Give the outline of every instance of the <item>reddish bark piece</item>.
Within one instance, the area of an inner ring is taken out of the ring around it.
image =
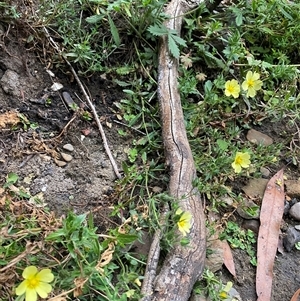
[[[235,267],[233,259],[233,257],[231,249],[227,241],[224,240],[223,243],[224,260],[224,264],[229,272],[231,273],[234,278],[236,278],[236,274]]]
[[[284,208],[284,193],[283,172],[283,168],[273,176],[268,183],[265,191],[261,206],[260,221],[261,222],[259,230],[257,245],[257,260],[256,283],[256,290],[258,298],[257,301],[270,301],[271,297],[273,274],[273,267],[277,249],[279,236],[280,224],[282,219]]]
[[[291,300],[292,301],[298,301],[298,298],[300,294],[300,289],[298,289],[294,294]]]

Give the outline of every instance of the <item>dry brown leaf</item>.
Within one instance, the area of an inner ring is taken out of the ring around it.
[[[180,60],[183,65],[184,68],[187,69],[191,67],[192,67],[192,61],[190,57],[190,53],[188,53],[180,56]]]
[[[0,114],[0,128],[4,128],[9,125],[12,126],[13,126],[19,123],[20,121],[20,117],[19,119],[18,114],[19,113],[10,111],[11,112],[6,112],[2,114]]]
[[[88,278],[76,278],[74,281],[75,286],[76,286],[74,291],[73,294],[73,295],[76,299],[77,297],[82,295],[83,291],[84,284],[88,281]]]
[[[234,278],[236,278],[236,274],[235,267],[233,259],[233,257],[231,249],[227,241],[225,239],[223,242],[223,248],[224,264],[229,272],[231,273]]]
[[[298,301],[298,298],[300,294],[300,289],[298,289],[294,294],[291,300],[292,301]]]
[[[113,242],[109,243],[108,247],[103,253],[95,268],[101,273],[103,272],[103,270],[102,268],[108,264],[112,259],[115,248],[115,246]]]
[[[257,301],[270,301],[271,297],[273,274],[273,267],[277,249],[278,243],[280,226],[284,209],[284,191],[283,168],[273,176],[268,183],[265,191],[261,206],[260,221],[261,222],[259,230],[257,245],[257,261],[256,284],[256,290],[258,298]]]

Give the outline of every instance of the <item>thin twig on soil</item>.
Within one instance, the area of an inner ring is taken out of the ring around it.
[[[119,172],[117,165],[109,147],[105,133],[98,116],[96,110],[85,89],[76,72],[69,61],[63,56],[62,52],[55,41],[53,40],[48,31],[46,27],[43,27],[44,31],[52,46],[65,61],[70,68],[72,73],[76,80],[92,112],[97,124],[103,143],[106,153],[108,156],[113,168],[116,175],[118,179],[122,178],[121,174]]]
[[[98,126],[102,139],[105,150],[109,158],[117,178],[122,178],[118,170],[118,168],[110,149],[108,145],[108,144],[105,133],[98,116],[96,110],[80,80],[76,72],[70,63],[66,58],[64,58],[69,67],[70,67],[71,71],[80,87],[89,106],[92,111],[94,117]]]

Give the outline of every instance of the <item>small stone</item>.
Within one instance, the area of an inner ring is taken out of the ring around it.
[[[293,218],[298,221],[300,221],[300,204],[299,202],[295,204],[290,208],[289,213],[291,216]]]
[[[223,243],[221,240],[217,239],[215,239],[207,242],[208,248],[212,250],[212,253],[208,255],[207,256],[205,263],[205,267],[207,268],[214,273],[215,272],[221,269],[224,262],[224,254]]]
[[[229,196],[224,196],[220,198],[220,201],[225,203],[229,206],[232,207],[234,203],[234,200]]]
[[[234,300],[238,301],[242,301],[242,299],[240,295],[236,289],[232,287],[229,291],[228,294],[227,300],[233,301]]]
[[[300,241],[300,232],[298,231],[293,227],[289,227],[286,233],[286,235],[283,240],[283,244],[286,250],[289,252],[292,250],[295,244],[296,243]]]
[[[260,197],[261,199],[264,195],[264,192],[266,188],[267,184],[269,180],[260,178],[261,179],[250,179],[247,185],[242,188],[246,195],[253,198]]]
[[[262,177],[267,178],[270,176],[270,172],[267,168],[263,167],[262,168],[261,166],[260,171],[262,175]]]
[[[290,202],[289,202],[285,200],[284,207],[284,213],[285,215],[288,214],[289,210],[290,210],[291,206]]]
[[[267,135],[264,134],[260,132],[253,129],[252,129],[248,131],[247,136],[247,140],[253,143],[258,145],[260,144],[266,146],[270,145],[273,143],[273,139]]]
[[[65,153],[61,153],[62,158],[67,162],[69,162],[74,158],[70,155]]]
[[[52,87],[51,85],[51,90],[54,91],[58,91],[62,89],[63,87],[63,85],[59,83],[55,83],[57,82],[53,83]]]
[[[56,159],[54,160],[56,164],[57,165],[60,167],[63,167],[67,165],[68,164],[64,161],[59,160]]]
[[[294,228],[299,231],[300,231],[300,225],[295,225]]]
[[[155,193],[161,193],[163,190],[163,188],[158,186],[154,186],[153,188],[152,186],[152,191]]]
[[[71,96],[68,92],[64,91],[62,94],[62,96],[66,104],[71,108],[75,108],[77,106],[75,102],[73,100]]]
[[[65,150],[70,151],[68,152],[73,152],[74,150],[74,149],[73,145],[68,143],[68,144],[63,145],[62,149],[63,148]]]
[[[11,70],[8,69],[4,74],[2,77],[0,82],[1,86],[5,93],[15,96],[20,96],[20,86],[19,75],[15,72]]]
[[[286,180],[284,184],[285,184],[286,188],[286,194],[291,198],[300,198],[300,181],[298,180]]]
[[[249,229],[250,230],[257,234],[258,234],[259,229],[260,225],[259,221],[254,219],[244,220],[242,224],[242,227],[247,230]]]

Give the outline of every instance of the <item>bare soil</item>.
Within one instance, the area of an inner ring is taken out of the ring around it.
[[[0,128],[0,186],[4,185],[6,175],[11,172],[17,173],[20,179],[18,185],[27,188],[31,195],[39,194],[46,204],[58,215],[62,215],[71,210],[77,213],[86,212],[90,210],[95,211],[95,219],[100,231],[105,231],[110,222],[106,218],[110,212],[112,207],[118,200],[113,197],[117,178],[106,154],[95,122],[85,120],[71,110],[62,99],[62,92],[67,90],[77,105],[85,110],[89,110],[82,101],[82,94],[72,77],[57,70],[51,69],[55,76],[51,76],[46,72],[46,67],[32,51],[27,51],[25,46],[12,28],[7,36],[8,26],[0,23],[0,115],[9,112],[18,112],[23,114],[30,123],[26,125],[21,123],[13,126],[9,124]],[[122,127],[114,121],[116,117],[114,103],[122,98],[122,92],[111,82],[95,75],[93,78],[81,79],[89,90],[98,114],[102,118],[109,145],[117,162],[119,167],[126,158],[126,150],[130,145],[133,135],[123,139],[117,132]],[[293,249],[290,253],[278,254],[275,263],[273,301],[290,300],[293,294],[300,286],[299,268],[300,252]],[[225,281],[233,281],[236,288],[244,301],[256,301],[255,284],[255,269],[249,263],[250,258],[242,250],[234,250],[234,258],[238,277],[234,281],[225,269],[220,272]],[[282,134],[285,129],[285,123],[279,124],[264,123],[264,127],[259,129],[269,135],[276,141],[282,141]],[[73,159],[63,167],[58,166],[55,160],[62,160],[61,151],[72,155]],[[54,82],[63,84],[63,89],[55,92],[50,89]],[[299,175],[299,169],[291,168],[289,172],[293,178],[297,179]],[[72,144],[74,148],[73,152],[64,151],[62,146],[68,143]],[[31,128],[34,124],[38,125],[36,129]],[[111,122],[112,127],[105,126]]]

